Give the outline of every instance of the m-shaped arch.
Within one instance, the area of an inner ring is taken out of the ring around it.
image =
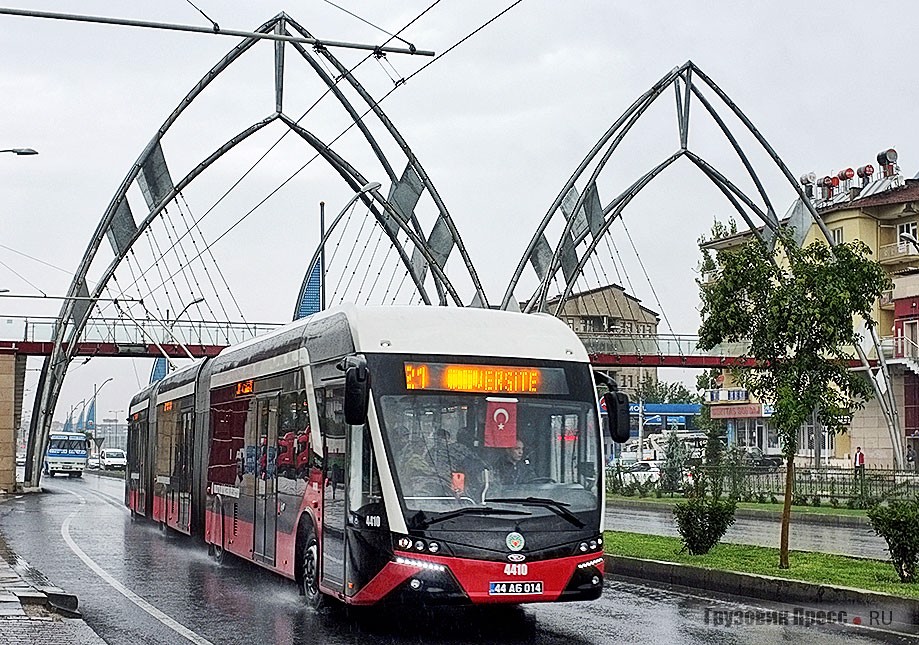
[[[197,82],[162,124],[126,174],[97,225],[79,265],[58,316],[52,352],[43,364],[31,420],[26,479],[33,486],[38,486],[42,456],[46,449],[54,410],[69,365],[92,312],[115,279],[116,270],[125,263],[136,243],[168,208],[182,207],[182,190],[228,152],[270,124],[281,122],[310,146],[354,192],[385,175],[390,187],[384,196],[379,189],[361,194],[361,199],[392,244],[416,292],[418,301],[428,304],[463,306],[463,299],[445,272],[445,264],[455,248],[475,293],[469,299],[487,306],[487,300],[478,276],[451,217],[436,188],[411,148],[379,105],[348,68],[324,46],[315,46],[312,52],[298,42],[274,41],[274,104],[272,113],[239,132],[192,167],[181,179],[174,180],[161,142],[189,106],[232,64],[262,40],[254,37],[243,39]],[[372,176],[331,148],[334,141],[325,141],[284,112],[285,57],[292,46],[296,60],[303,60],[338,104],[361,136],[371,155],[362,155],[361,159],[374,159]],[[283,12],[256,29],[257,33],[314,36]],[[432,224],[426,231],[415,211],[424,196],[433,205]],[[135,196],[133,207],[128,193],[143,195],[141,205]],[[113,253],[100,254],[107,239]],[[145,215],[138,219],[133,213],[140,207]],[[383,149],[398,151],[387,156]],[[93,274],[92,289],[87,275]]]
[[[613,222],[620,217],[629,203],[657,177],[681,158],[686,158],[721,192],[755,236],[772,243],[780,225],[773,204],[751,160],[707,93],[713,94],[753,137],[798,196],[788,213],[798,241],[802,241],[811,221],[819,227],[830,245],[834,244],[832,236],[812,203],[787,166],[746,115],[719,86],[692,62],[688,62],[669,72],[637,99],[603,134],[568,179],[544,216],[512,275],[500,306],[504,309],[522,307],[527,312],[549,311],[558,316],[589,263],[596,258]],[[670,87],[674,90],[679,147],[605,204],[601,198],[597,181],[624,139],[657,99]],[[697,102],[711,118],[740,161],[756,191],[750,196],[724,173],[689,148],[690,110]],[[886,419],[895,455],[903,455],[898,415],[886,365],[875,330],[872,326],[868,330],[881,368],[875,373],[870,370],[868,358],[861,346],[855,348],[865,368],[874,375],[872,383]],[[514,293],[528,264],[539,279],[536,288],[519,299]],[[550,230],[561,233],[550,242]],[[554,285],[557,294],[549,293]]]

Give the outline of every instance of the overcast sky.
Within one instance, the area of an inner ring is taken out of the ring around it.
[[[911,178],[919,168],[919,134],[913,124],[918,86],[910,69],[919,52],[914,32],[918,10],[914,3],[567,2],[527,0],[401,86],[382,105],[421,161],[450,210],[491,300],[498,302],[536,226],[563,185],[597,139],[634,100],[671,69],[691,59],[730,95],[797,175],[811,170],[820,175],[870,162],[881,148],[896,147],[904,174]],[[233,38],[0,16],[0,148],[33,147],[38,157],[0,156],[0,288],[16,293],[64,294],[107,204],[149,139],[187,92],[237,40]],[[662,176],[627,209],[624,217],[648,277],[636,266],[629,274],[634,291],[647,307],[666,314],[676,333],[694,334],[697,328],[696,238],[733,213],[720,194],[684,160]],[[241,298],[249,320],[288,321],[306,263],[317,243],[316,204],[322,198],[337,212],[351,192],[327,172],[309,171],[284,188],[213,250],[244,292]],[[247,125],[274,112],[270,44],[265,43],[218,82],[167,151],[170,167],[191,166]],[[283,10],[321,39],[380,43],[386,35],[320,0],[285,3],[199,0],[195,3],[224,29],[251,30]],[[99,419],[116,410],[123,419],[128,399],[149,377],[149,361],[96,359],[70,368],[55,417],[59,419],[110,375],[116,376],[99,397]],[[671,91],[623,146],[603,200],[679,147]],[[443,0],[402,35],[420,48],[442,52],[510,3]],[[181,0],[48,2],[17,1],[17,8],[201,25],[209,24],[190,4]],[[235,204],[259,202],[309,156],[309,150],[292,146],[268,160]],[[360,3],[342,0],[337,3],[392,33],[431,4],[420,2]],[[725,144],[695,110],[690,147],[735,173]],[[751,152],[781,216],[794,194],[759,152]],[[0,316],[55,315],[61,303],[0,297]],[[285,110],[297,117],[308,105],[310,77],[291,70]],[[359,68],[359,79],[378,97],[393,86],[384,69],[372,61]],[[429,60],[390,54],[395,76],[408,76]],[[310,126],[332,134],[342,118],[330,111],[327,123]],[[298,247],[301,254],[274,250],[281,239]],[[335,52],[348,65],[360,59],[359,52]],[[238,168],[228,162],[227,178]]]

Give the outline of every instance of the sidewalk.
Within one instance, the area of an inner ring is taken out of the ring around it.
[[[83,621],[78,610],[77,597],[51,584],[46,577],[13,552],[0,537],[0,645],[104,645],[104,641]]]

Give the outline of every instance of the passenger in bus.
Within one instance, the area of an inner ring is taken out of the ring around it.
[[[511,486],[526,483],[536,478],[535,472],[528,459],[524,458],[525,443],[518,437],[514,448],[506,448],[503,456],[496,465],[496,474],[499,483],[504,486]]]
[[[454,442],[449,446],[453,475],[453,484],[454,492],[461,497],[468,497],[480,502],[484,489],[485,475],[484,471],[488,469],[488,464],[477,454],[474,442],[474,431],[466,427],[457,430]]]
[[[404,495],[412,497],[450,497],[454,495],[452,488],[452,472],[446,440],[446,435],[443,430],[435,430],[427,440],[421,437],[411,438],[401,451],[401,456],[397,456],[397,463],[401,464],[400,472]]]

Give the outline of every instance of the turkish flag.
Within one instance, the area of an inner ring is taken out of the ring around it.
[[[484,439],[485,447],[502,448],[512,448],[516,446],[517,437],[516,428],[516,411],[517,399],[505,398],[486,398],[487,406]]]

